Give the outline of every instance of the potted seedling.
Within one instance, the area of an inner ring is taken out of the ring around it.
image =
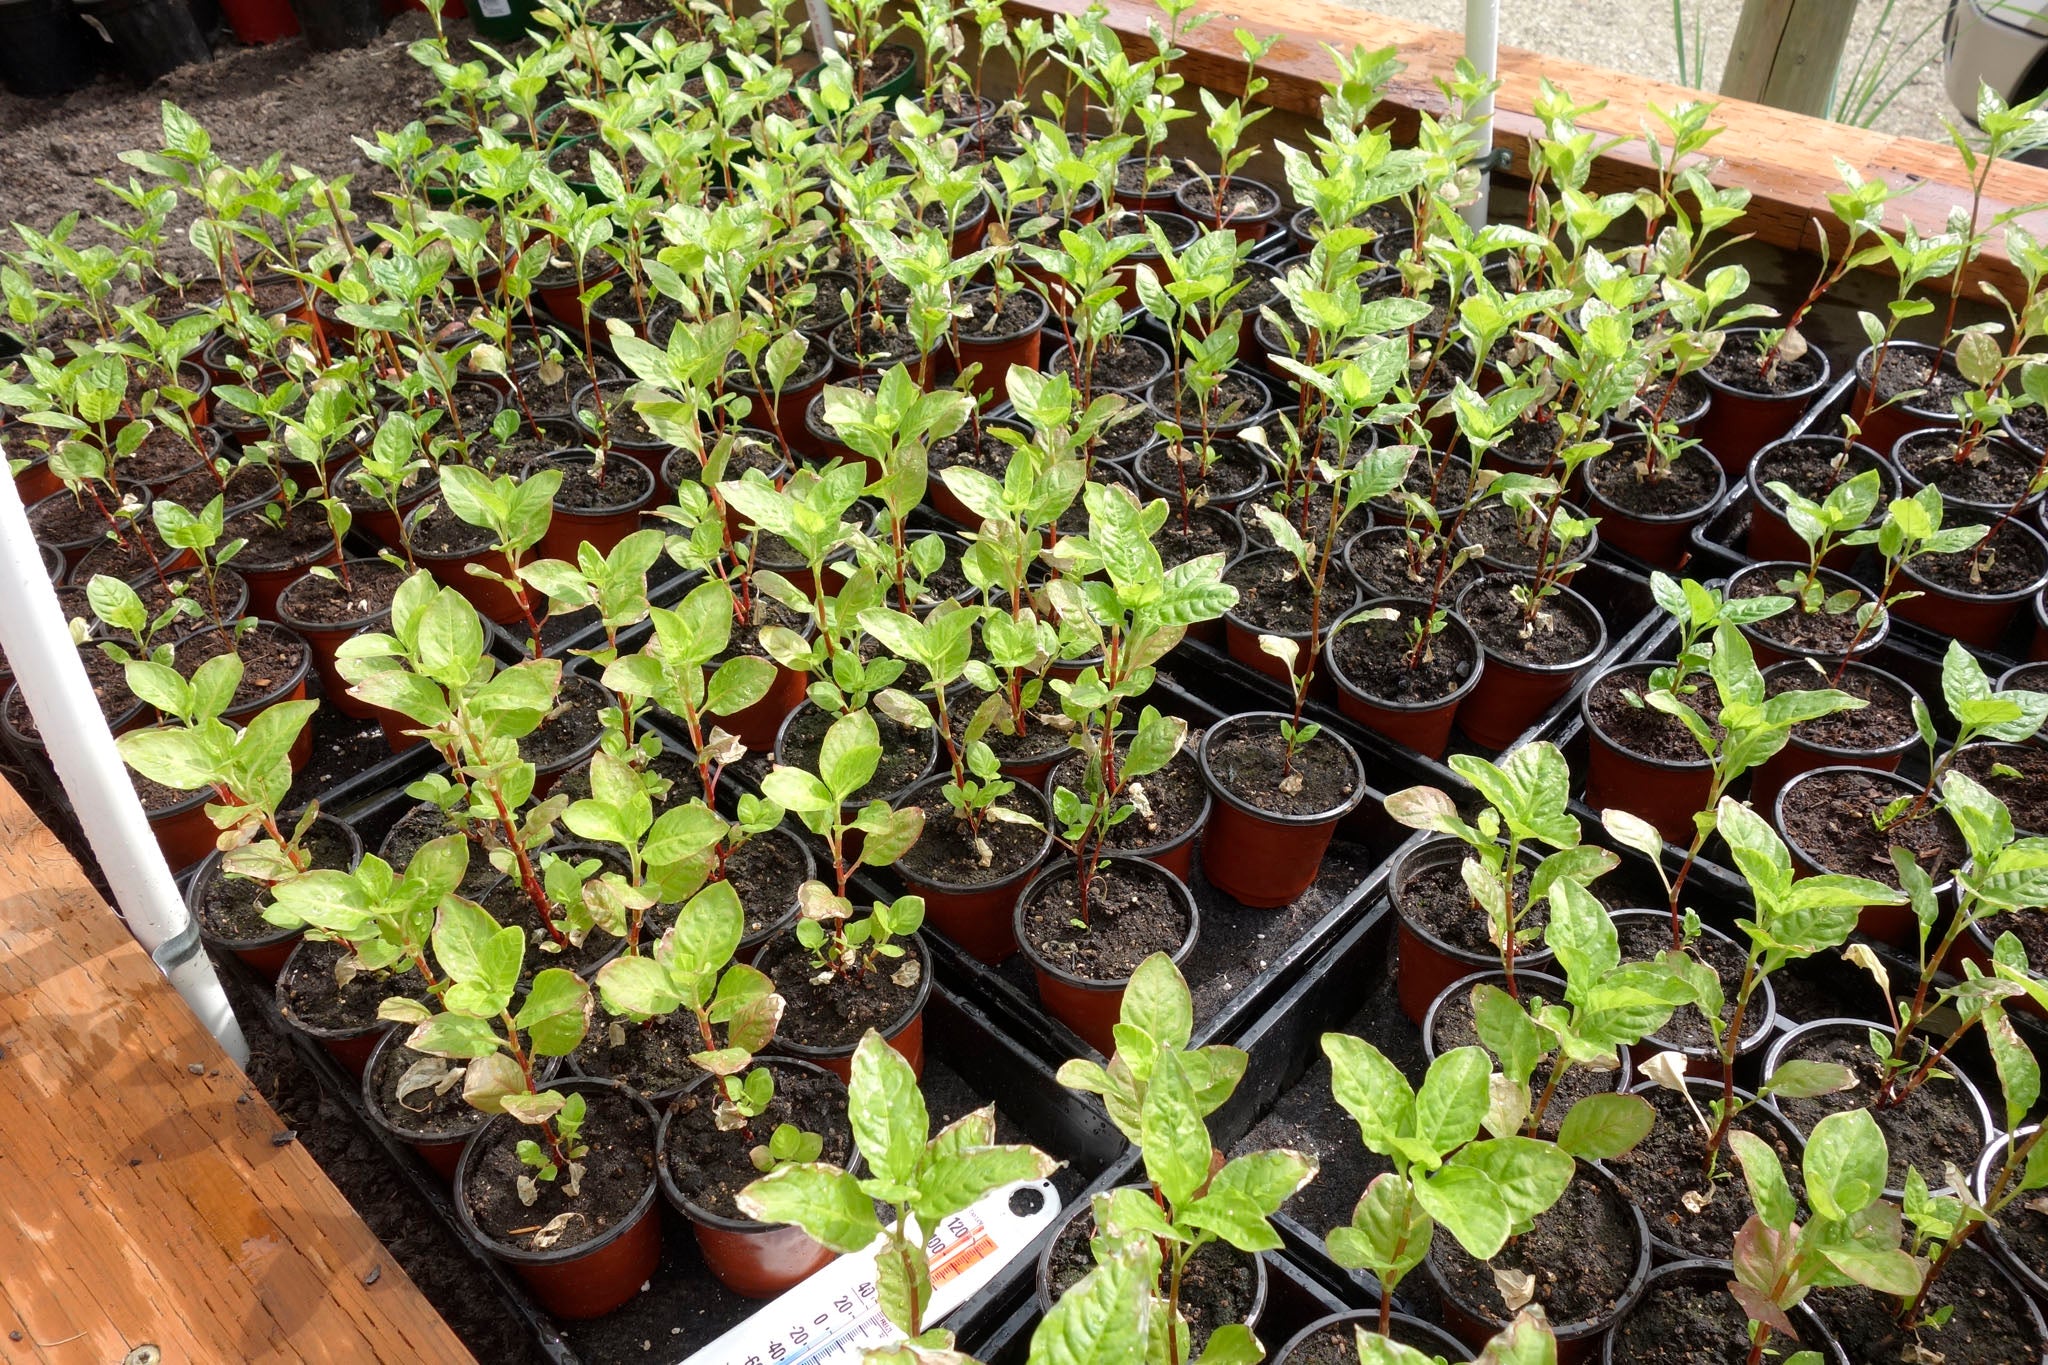
[[[1870,590],[1825,565],[1838,546],[1847,545],[1870,521],[1883,491],[1880,476],[1874,468],[1840,482],[1818,503],[1804,497],[1782,482],[1772,489],[1782,501],[1789,524],[1806,549],[1805,560],[1748,565],[1730,578],[1726,592],[1730,600],[1781,595],[1792,598],[1792,610],[1745,625],[1744,632],[1762,664],[1774,664],[1796,656],[1832,664],[1848,657],[1851,645],[1864,654],[1877,647],[1889,632],[1889,619]]]
[[[542,543],[551,520],[553,498],[563,478],[558,470],[543,470],[524,478],[488,473],[452,462],[439,468],[438,498],[425,501],[406,518],[406,538],[416,561],[463,595],[489,621],[499,624],[524,623],[535,659],[542,654],[541,627],[531,592],[518,572],[530,553]]]

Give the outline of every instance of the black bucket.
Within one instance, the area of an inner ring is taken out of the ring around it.
[[[97,26],[112,44],[122,70],[138,85],[147,85],[179,66],[211,60],[211,53],[185,0],[73,0],[80,13]]]
[[[218,36],[222,28],[223,18],[219,0],[187,0],[187,6],[191,12],[195,25],[203,40],[210,45]]]
[[[105,45],[66,0],[0,0],[0,81],[10,92],[27,97],[48,97],[68,93],[94,80],[105,54]]]
[[[317,51],[329,51],[363,47],[376,39],[382,31],[383,22],[381,0],[289,0],[310,48]]]

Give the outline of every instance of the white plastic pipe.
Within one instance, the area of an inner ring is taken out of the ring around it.
[[[80,660],[12,478],[0,477],[0,614],[0,642],[35,720],[41,738],[131,933],[237,1065],[246,1065],[250,1051],[213,967],[200,948],[197,929],[156,842]]]
[[[1496,76],[1498,63],[1500,0],[1466,0],[1465,56],[1483,80],[1490,81]],[[1490,163],[1494,136],[1493,119],[1494,99],[1490,92],[1472,111],[1477,124],[1478,158],[1483,167]],[[1490,196],[1491,170],[1482,169],[1478,183],[1477,198],[1462,211],[1467,227],[1476,232],[1486,223]]]

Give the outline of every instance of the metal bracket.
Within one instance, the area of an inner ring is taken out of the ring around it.
[[[1472,166],[1482,173],[1504,172],[1510,169],[1513,163],[1512,151],[1503,147],[1495,147],[1472,161]]]
[[[199,954],[201,949],[201,942],[196,919],[188,919],[185,928],[175,935],[159,944],[151,954],[152,961],[167,975]]]

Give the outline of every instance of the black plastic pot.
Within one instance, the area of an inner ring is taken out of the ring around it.
[[[212,54],[184,0],[72,0],[83,17],[106,35],[123,70],[137,85],[147,85],[180,66],[210,60]]]
[[[332,51],[366,46],[380,35],[383,21],[380,0],[291,0],[291,5],[309,45],[314,51]]]
[[[35,98],[58,96],[81,87],[95,79],[105,53],[104,45],[68,0],[0,0],[0,83],[15,94]]]

